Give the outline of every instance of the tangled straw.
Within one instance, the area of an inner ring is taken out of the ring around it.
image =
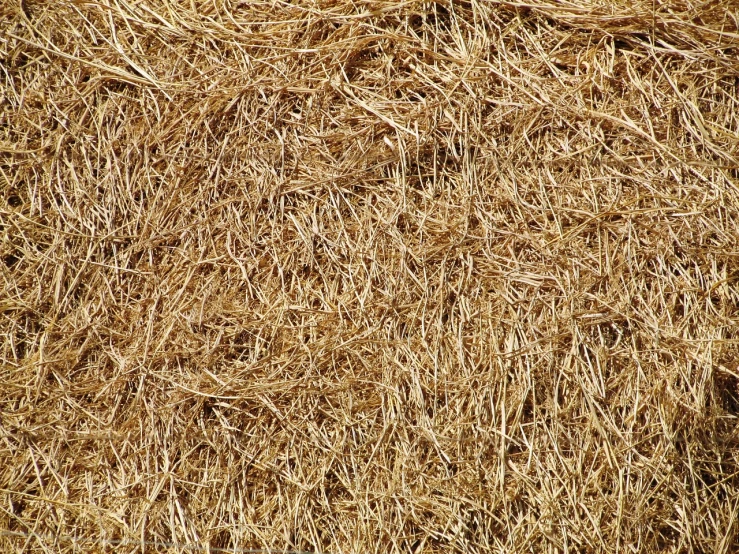
[[[54,536],[41,534],[33,532],[24,532],[0,530],[0,536],[28,539],[32,538],[40,541],[47,541],[52,543],[69,542],[79,545],[114,546],[130,546],[141,547],[143,553],[145,546],[164,548],[172,548],[180,550],[242,554],[321,554],[316,552],[272,549],[250,549],[234,547],[233,548],[215,547],[195,544],[158,541],[150,541],[118,539],[101,539],[83,538],[71,536]]]
[[[739,552],[739,1],[732,0],[1,0],[0,5],[0,529],[28,530],[28,554],[48,552],[41,537],[178,537],[216,544],[369,554],[442,554],[553,552]],[[106,542],[120,554],[140,549],[140,542]],[[2,535],[0,549],[11,549],[21,539]]]

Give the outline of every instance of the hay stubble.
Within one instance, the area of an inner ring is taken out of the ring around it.
[[[0,5],[0,526],[3,551],[90,552],[90,539],[117,552],[143,551],[131,541],[330,552],[729,552],[739,547],[739,350],[739,211],[739,61],[737,2],[570,2],[186,2],[40,2],[28,0]]]

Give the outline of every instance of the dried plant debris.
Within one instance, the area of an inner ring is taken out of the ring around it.
[[[0,3],[0,546],[3,552],[154,552],[284,550],[341,554],[517,552],[737,552],[739,544],[739,2],[592,1],[158,0],[10,0]]]

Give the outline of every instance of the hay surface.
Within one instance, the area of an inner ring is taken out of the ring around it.
[[[702,2],[391,1],[7,0],[0,4],[0,546],[2,552],[185,552],[197,548],[274,548],[338,553],[567,552],[739,552],[739,2]]]

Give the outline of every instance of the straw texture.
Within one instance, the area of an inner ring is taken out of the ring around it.
[[[739,539],[739,3],[670,1],[574,2],[287,0],[9,0],[0,3],[0,525],[3,552],[185,552],[197,549],[273,549],[349,554],[513,552],[737,552]]]

